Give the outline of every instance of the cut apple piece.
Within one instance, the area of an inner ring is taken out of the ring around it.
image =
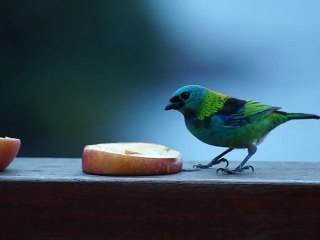
[[[84,173],[103,175],[120,175],[124,176],[143,175],[156,175],[177,173],[181,171],[183,163],[181,154],[178,151],[172,150],[162,145],[147,143],[106,143],[104,144],[89,145],[84,148],[82,159],[82,169]]]
[[[21,141],[20,140],[20,139],[6,137],[4,138],[0,138],[0,171],[3,171],[13,160],[16,156],[20,148]]]

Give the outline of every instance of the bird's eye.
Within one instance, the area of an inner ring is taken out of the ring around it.
[[[184,92],[181,94],[181,98],[184,100],[186,100],[190,97],[190,93],[188,92]]]

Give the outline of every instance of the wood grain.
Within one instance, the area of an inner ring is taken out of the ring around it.
[[[286,172],[287,180],[274,175],[267,180],[260,177],[268,174],[265,169],[276,167],[277,163],[257,163],[256,173],[233,177],[215,174],[212,169],[201,171],[154,177],[115,177],[93,176],[82,173],[79,159],[31,159],[19,158],[7,171],[0,174],[0,239],[317,239],[320,232],[320,183],[318,175],[310,175],[307,181],[308,174],[299,177],[292,169],[300,169],[299,163],[290,163],[292,178],[287,177],[291,174]],[[319,163],[310,163],[313,168],[309,173],[320,169]],[[280,163],[281,167],[287,171],[284,163]]]

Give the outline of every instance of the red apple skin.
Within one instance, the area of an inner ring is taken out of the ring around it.
[[[159,175],[176,173],[182,171],[182,167],[183,163],[181,155],[180,155],[175,158],[150,158],[118,154],[92,149],[85,147],[82,158],[82,168],[83,172],[91,174],[103,175],[126,176]]]
[[[20,148],[21,143],[20,139],[5,137],[7,138],[0,138],[0,171],[4,171],[7,166],[11,163],[18,153]]]

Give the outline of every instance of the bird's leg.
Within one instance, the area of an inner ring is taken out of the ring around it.
[[[214,165],[218,164],[222,162],[226,162],[226,168],[229,164],[229,163],[227,159],[223,158],[222,157],[233,150],[235,149],[232,148],[230,148],[228,149],[219,155],[217,156],[213,159],[207,164],[204,165],[200,164],[194,165],[193,168],[202,169],[208,168]]]
[[[248,148],[248,154],[245,158],[236,169],[232,170],[230,170],[226,167],[227,168],[221,168],[217,169],[217,174],[220,170],[221,171],[228,174],[233,174],[243,172],[245,170],[249,170],[250,168],[253,172],[254,170],[255,169],[251,166],[250,165],[244,166],[246,163],[250,158],[250,157],[254,155],[257,150],[257,147],[255,145],[251,144]]]

